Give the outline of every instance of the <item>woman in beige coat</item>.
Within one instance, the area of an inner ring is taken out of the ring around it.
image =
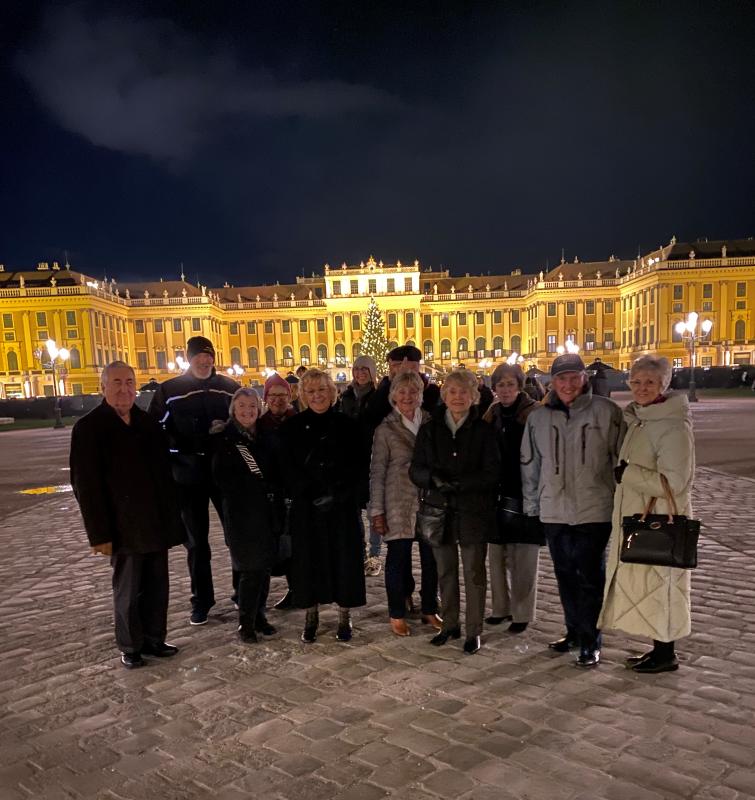
[[[374,436],[370,474],[370,515],[373,529],[383,536],[387,546],[385,577],[391,628],[397,636],[408,636],[410,631],[405,618],[415,586],[412,570],[412,546],[415,536],[416,515],[418,507],[418,491],[408,475],[418,429],[430,416],[421,409],[424,384],[417,373],[405,372],[397,375],[391,383],[389,397],[394,409],[377,428]],[[429,545],[420,540],[419,545],[422,576],[421,581],[421,607],[423,621],[439,630],[442,624],[437,616],[438,604],[438,578],[434,555]]]
[[[646,636],[653,640],[653,649],[645,654],[628,658],[625,665],[638,673],[657,673],[678,669],[674,641],[690,634],[690,574],[688,570],[623,563],[619,560],[623,517],[644,512],[651,498],[657,498],[655,513],[664,514],[670,511],[661,480],[662,474],[666,478],[679,513],[691,516],[690,498],[694,473],[694,443],[687,399],[684,395],[665,396],[671,377],[671,368],[667,359],[648,355],[640,358],[632,365],[629,382],[634,399],[623,412],[628,430],[621,449],[616,475],[617,482],[604,597],[599,627],[619,629],[631,635]]]

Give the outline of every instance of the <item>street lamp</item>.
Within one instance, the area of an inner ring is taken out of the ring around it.
[[[229,376],[233,377],[234,376],[239,377],[244,374],[245,370],[239,365],[234,363],[231,367],[227,368],[227,372]]]
[[[559,345],[556,349],[557,355],[562,355],[565,353],[578,354],[580,350],[579,346],[571,339],[567,339],[564,346]]]
[[[700,331],[697,330],[699,315],[694,310],[687,315],[687,319],[676,323],[675,330],[685,342],[690,352],[690,368],[691,372],[688,390],[688,398],[689,402],[697,402],[695,375],[696,359],[695,351],[698,340],[702,339],[708,336],[713,326],[713,321],[709,319],[703,320],[700,326]]]
[[[65,395],[65,387],[62,377],[65,373],[63,367],[60,371],[61,377],[59,385],[58,380],[58,375],[56,372],[56,362],[59,358],[63,364],[69,359],[70,353],[68,349],[64,348],[58,348],[54,339],[48,339],[45,343],[45,350],[39,349],[35,349],[34,354],[39,361],[44,369],[50,369],[52,374],[53,392],[53,396]]]

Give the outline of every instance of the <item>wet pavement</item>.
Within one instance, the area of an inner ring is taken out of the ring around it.
[[[608,632],[600,668],[585,672],[573,667],[573,656],[556,656],[545,645],[562,632],[561,616],[549,559],[543,550],[538,621],[519,637],[498,628],[486,628],[483,649],[473,657],[462,654],[459,641],[438,649],[429,645],[430,632],[414,619],[408,640],[390,635],[382,576],[368,579],[368,607],[355,612],[355,637],[349,645],[335,642],[335,610],[324,610],[318,642],[308,647],[299,641],[302,612],[269,612],[280,633],[257,645],[241,645],[235,638],[235,613],[229,599],[230,569],[218,524],[213,522],[214,568],[218,601],[205,627],[188,626],[188,582],[182,550],[171,551],[170,640],[182,647],[180,655],[129,673],[119,665],[113,642],[109,567],[106,560],[89,554],[72,495],[21,497],[20,505],[5,506],[11,489],[58,483],[68,455],[60,450],[66,434],[26,431],[0,435],[0,643],[0,798],[238,799],[243,798],[462,798],[598,800],[658,800],[669,797],[730,800],[755,796],[755,480],[701,466],[694,492],[695,508],[704,523],[699,568],[693,575],[693,634],[679,644],[680,671],[645,677],[624,670],[622,660],[645,644]],[[720,412],[722,428],[748,435],[742,415]],[[280,579],[273,580],[272,600],[284,591]],[[18,437],[12,449],[6,449],[7,436]]]

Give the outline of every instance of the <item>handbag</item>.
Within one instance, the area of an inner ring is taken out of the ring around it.
[[[420,503],[416,518],[415,530],[417,538],[424,541],[432,547],[438,547],[442,545],[445,528],[446,516],[446,508],[430,504],[427,500],[427,492],[423,490],[420,495]]]
[[[515,542],[523,539],[528,523],[528,517],[522,513],[522,501],[516,498],[500,497],[496,511],[496,525],[489,532],[487,538],[488,543],[501,545],[506,542]]]
[[[678,510],[666,477],[661,473],[660,478],[671,512],[665,515],[653,514],[657,498],[650,498],[644,513],[622,518],[622,539],[620,557],[622,563],[669,567],[681,569],[692,569],[697,567],[697,546],[700,529],[700,522],[678,514]]]

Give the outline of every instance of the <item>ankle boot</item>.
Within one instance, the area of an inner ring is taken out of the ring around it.
[[[314,606],[306,611],[305,624],[304,629],[301,636],[301,640],[306,643],[312,643],[316,641],[317,630],[319,623],[319,616],[318,607]]]
[[[350,615],[350,609],[339,607],[339,612],[338,627],[336,635],[336,639],[339,641],[350,641],[352,637],[352,625]]]

